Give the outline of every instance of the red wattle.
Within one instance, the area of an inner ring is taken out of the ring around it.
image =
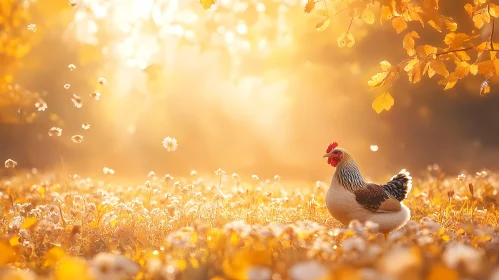
[[[329,164],[334,167],[336,167],[338,163],[338,161],[333,158],[328,158],[328,164]]]

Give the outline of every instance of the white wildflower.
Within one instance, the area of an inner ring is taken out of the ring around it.
[[[272,273],[272,271],[268,268],[264,266],[256,265],[248,268],[247,273],[248,279],[251,280],[266,280],[271,279]]]
[[[48,131],[48,135],[51,136],[61,136],[62,134],[62,129],[57,127],[53,127]]]
[[[474,274],[480,271],[482,266],[482,262],[483,252],[476,249],[467,245],[458,243],[456,244],[449,244],[442,257],[443,260],[449,268],[457,269],[461,267],[469,273]]]
[[[311,260],[312,261],[301,262],[293,266],[289,271],[290,276],[294,280],[316,280],[325,278],[327,276],[328,272],[327,268],[323,265],[317,261]]]
[[[94,257],[90,263],[90,271],[96,279],[124,279],[133,278],[139,271],[139,266],[134,262],[124,256],[110,253],[101,252]]]
[[[224,171],[220,168],[216,170],[215,173],[216,176],[221,176],[225,174],[225,171]]]
[[[79,144],[77,143],[82,143],[84,140],[82,135],[73,135],[75,136],[71,136],[73,137],[71,138],[73,142]]]
[[[32,32],[36,32],[36,28],[37,28],[36,24],[31,23],[31,25],[30,23],[27,27],[28,30]]]
[[[98,79],[98,83],[101,85],[105,85],[103,86],[107,85],[107,80],[105,78],[101,77],[99,78]]]
[[[39,102],[35,103],[35,107],[39,110],[37,111],[45,111],[48,107],[46,103],[44,101],[40,100]]]
[[[165,137],[162,143],[165,149],[169,152],[173,152],[178,148],[178,144],[176,139],[175,138],[167,137]]]
[[[115,171],[113,169],[106,167],[103,168],[103,173],[106,175],[114,175],[115,173]]]
[[[11,159],[7,159],[5,162],[5,168],[15,168],[17,164],[17,162]]]
[[[101,94],[99,91],[95,91],[91,93],[90,96],[91,97],[95,99],[96,100],[100,100]]]
[[[83,104],[82,105],[82,101],[81,97],[75,94],[73,94],[73,98],[71,98],[71,99],[73,103],[76,108],[81,108]]]

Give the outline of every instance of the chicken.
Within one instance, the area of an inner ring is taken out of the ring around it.
[[[327,158],[330,165],[336,168],[331,184],[326,196],[326,205],[328,210],[333,217],[343,224],[347,225],[353,220],[357,220],[364,223],[369,220],[379,224],[379,230],[387,236],[390,232],[398,229],[404,226],[410,220],[410,210],[402,202],[410,191],[412,186],[412,179],[409,173],[404,169],[394,176],[385,184],[379,185],[374,183],[366,182],[363,178],[352,155],[342,148],[337,148],[338,144],[335,142],[328,146],[326,153],[323,157]]]

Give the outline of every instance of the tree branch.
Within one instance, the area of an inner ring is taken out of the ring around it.
[[[491,50],[494,50],[493,40],[495,25],[495,20],[496,19],[492,18],[492,28],[490,36],[490,46]],[[487,6],[487,11],[489,14],[490,16],[490,3],[488,3]]]
[[[472,46],[464,48],[461,49],[451,50],[439,53],[434,54],[437,56],[437,57],[441,55],[452,53],[463,51],[467,51],[472,49],[476,46]]]

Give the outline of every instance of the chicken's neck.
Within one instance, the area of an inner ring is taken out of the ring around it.
[[[349,157],[348,160],[341,161],[338,165],[334,174],[333,179],[336,179],[346,190],[350,191],[354,191],[365,186],[366,184],[360,172],[354,159]]]

